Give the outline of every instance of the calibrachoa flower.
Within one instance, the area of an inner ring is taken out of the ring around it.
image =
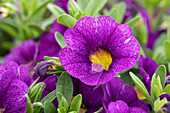
[[[87,109],[87,112],[85,113],[93,113],[97,111],[102,107],[103,107],[102,101],[103,97],[103,91],[101,86],[90,86],[85,84],[78,79],[72,78],[74,89],[74,94],[72,95],[76,96],[77,94],[81,94],[82,96],[82,102],[84,106],[85,104],[85,109],[86,109]],[[105,109],[104,111],[103,109],[101,113],[105,113]],[[81,108],[82,110],[84,109],[82,108]],[[86,111],[86,110],[83,110],[85,111]]]
[[[104,107],[108,113],[149,113],[149,109],[147,105],[142,101],[137,98],[137,95],[135,91],[132,86],[125,84],[124,83],[121,79],[115,78],[113,79],[107,83],[106,84],[103,88],[104,91],[103,104]]]
[[[151,84],[151,79],[153,75],[158,67],[158,65],[155,61],[150,58],[144,58],[141,54],[140,57],[138,61],[138,67],[140,72],[143,77],[143,82],[149,92],[150,92]]]
[[[27,66],[30,71],[32,70],[35,64],[36,58],[37,60],[38,48],[36,44],[33,40],[30,39],[30,40],[25,41],[18,46],[11,49],[9,54],[4,57],[4,64],[6,64],[10,61],[14,61],[18,63],[19,65],[23,64]]]
[[[18,66],[18,64],[12,61],[7,64],[8,65],[2,66],[0,66],[0,112],[9,113],[15,113],[13,112],[20,113],[25,113],[26,111],[26,98],[25,96],[28,92],[29,91],[28,86],[29,85],[33,82],[29,73],[29,72],[26,67],[22,65],[20,66]]]
[[[99,16],[98,18],[86,16],[78,20],[76,24],[73,28],[69,28],[65,33],[64,37],[68,46],[62,49],[59,54],[59,58],[61,62],[61,63],[68,73],[74,77],[79,79],[85,83],[86,84],[93,85],[97,85],[105,83],[110,80],[114,77],[120,72],[128,69],[134,66],[136,63],[137,58],[140,51],[140,46],[137,40],[132,35],[133,33],[131,28],[127,25],[122,24],[118,24],[114,19],[108,16]]]

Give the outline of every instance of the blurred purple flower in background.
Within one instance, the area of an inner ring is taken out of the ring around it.
[[[59,6],[61,8],[67,13],[68,13],[68,7],[67,9],[68,1],[70,0],[56,0],[55,3],[55,5]]]
[[[108,16],[99,16],[98,18],[86,16],[78,20],[76,24],[73,28],[69,28],[65,33],[64,37],[68,46],[62,49],[59,54],[59,58],[61,62],[61,63],[68,73],[74,77],[79,79],[85,83],[86,84],[93,85],[97,85],[105,83],[110,80],[118,74],[118,73],[128,69],[132,67],[136,64],[137,58],[140,51],[140,46],[138,42],[135,37],[132,36],[133,33],[131,28],[127,25],[122,24],[118,24],[114,19]]]
[[[153,75],[158,67],[158,65],[155,61],[150,58],[144,58],[141,54],[140,57],[138,61],[138,67],[140,72],[143,77],[143,82],[149,92],[150,92],[151,84],[151,79]]]
[[[36,63],[35,63],[37,58],[38,50],[38,48],[35,41],[30,39],[30,40],[25,41],[23,42],[18,46],[11,49],[9,54],[4,57],[4,64],[6,64],[10,61],[14,61],[20,65],[22,65],[20,64],[26,65],[29,70],[29,71],[33,70],[34,67]]]
[[[64,35],[64,33],[66,30],[68,28],[63,25],[58,23],[56,19],[52,25],[51,24],[51,29],[43,34],[40,38],[40,43],[38,49],[39,47],[38,60],[40,61],[44,60],[44,56],[50,56],[48,57],[54,56],[52,57],[56,56],[54,57],[58,56],[58,54],[61,48],[60,47],[57,42],[55,38],[55,32],[59,32],[60,34]]]
[[[25,66],[21,65],[20,66],[16,63],[12,61],[10,62],[4,66],[0,66],[0,111],[1,111],[5,113],[12,113],[16,112],[18,113],[22,113],[26,112],[26,99],[25,95],[27,94],[29,90],[28,87],[33,81],[31,78],[31,77],[28,70]]]
[[[104,94],[103,101],[103,105],[107,113],[149,113],[149,109],[147,105],[142,101],[137,98],[137,95],[135,91],[132,86],[125,84],[124,83],[121,79],[115,78],[113,79],[107,83],[105,84],[107,85],[103,86]]]

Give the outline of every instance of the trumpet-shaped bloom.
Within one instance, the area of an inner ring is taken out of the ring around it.
[[[0,66],[0,112],[9,113],[22,113],[26,112],[26,98],[25,96],[28,92],[29,91],[28,86],[30,84],[33,82],[29,73],[29,72],[25,66],[18,66],[18,64],[14,62],[9,62],[8,64],[4,66]]]
[[[114,19],[108,16],[99,16],[98,18],[86,16],[78,20],[76,24],[73,28],[69,28],[65,33],[64,37],[68,46],[62,49],[59,54],[59,58],[61,62],[61,63],[68,73],[74,77],[79,79],[86,84],[91,85],[97,85],[102,84],[107,82],[117,75],[120,72],[128,69],[132,67],[136,64],[137,58],[140,51],[140,46],[138,42],[135,37],[132,36],[133,33],[131,28],[127,25],[122,24],[118,24]]]
[[[135,91],[132,86],[125,84],[124,83],[121,79],[115,78],[114,79],[108,82],[103,88],[104,91],[103,104],[104,107],[107,112],[108,113],[149,113],[149,109],[147,105],[142,101],[137,98],[137,95]]]

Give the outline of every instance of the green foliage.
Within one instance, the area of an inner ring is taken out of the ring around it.
[[[58,17],[58,22],[70,28],[75,26],[75,25],[77,21],[75,18],[67,14],[63,14]]]
[[[82,95],[80,94],[75,97],[74,98],[71,103],[70,107],[69,112],[76,111],[76,113],[78,113],[79,110],[82,102]]]
[[[45,102],[44,107],[44,113],[57,113],[55,106],[50,102]]]
[[[58,96],[57,97],[59,104],[58,105],[58,109],[63,108],[67,111],[68,109],[68,105],[67,101],[64,96],[60,93],[58,91]]]
[[[28,95],[26,93],[26,102],[27,108],[26,109],[26,113],[33,113],[33,107],[31,103],[31,101]]]
[[[160,101],[160,98],[158,98],[154,103],[154,111],[157,113],[159,113],[161,108],[164,104],[165,103],[167,102],[167,99],[165,98]]]
[[[129,21],[125,23],[128,25],[132,28],[139,22],[140,18],[140,16],[138,15],[136,16]]]
[[[67,46],[67,45],[64,38],[59,32],[55,32],[55,36],[56,40],[62,49],[63,48]]]
[[[160,77],[162,87],[164,87],[166,78],[166,67],[163,65],[161,65],[157,68],[156,73],[156,77]]]
[[[67,14],[66,13],[64,10],[57,6],[51,3],[47,5],[47,8],[51,11],[53,15],[57,18],[61,15],[63,14]]]
[[[70,102],[72,97],[73,91],[73,85],[72,80],[70,76],[67,72],[63,72],[60,76],[57,83],[56,88],[56,92],[58,95],[58,92],[62,94],[65,98],[68,104],[68,106]],[[57,97],[59,101],[61,97],[59,96],[57,96]]]
[[[153,101],[150,96],[145,86],[139,78],[131,72],[129,73],[132,79],[136,85],[146,98],[151,105],[153,109]]]
[[[33,113],[42,113],[44,109],[42,108],[44,107],[42,103],[38,102],[32,104],[33,108]]]
[[[57,98],[56,90],[53,91],[44,97],[41,101],[42,105],[43,104],[46,102],[51,102],[56,98]]]

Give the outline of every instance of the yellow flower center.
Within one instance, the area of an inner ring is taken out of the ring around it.
[[[99,50],[93,54],[90,55],[90,60],[94,63],[102,65],[105,70],[108,71],[109,67],[112,62],[112,58],[110,52],[109,52],[105,50],[101,50],[103,49]]]

